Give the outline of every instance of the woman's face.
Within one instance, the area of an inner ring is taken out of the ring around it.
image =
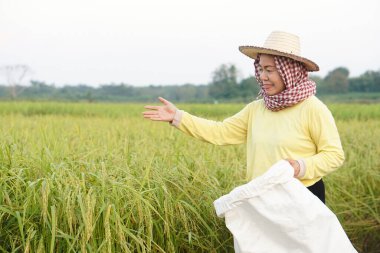
[[[268,96],[272,96],[278,94],[284,90],[285,90],[285,85],[276,67],[274,59],[274,56],[270,55],[262,54],[260,57],[258,71],[260,79],[262,82],[262,87],[264,91]]]

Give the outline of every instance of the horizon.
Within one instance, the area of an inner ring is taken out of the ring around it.
[[[25,86],[25,87],[29,86],[33,82],[39,82],[49,86],[53,86],[57,88],[60,88],[68,86],[72,87],[77,86],[86,86],[94,88],[99,88],[103,86],[122,85],[129,86],[135,88],[147,88],[151,86],[155,87],[164,86],[182,86],[187,85],[202,86],[207,86],[211,84],[212,80],[211,80],[206,83],[188,83],[190,82],[171,84],[163,84],[155,83],[143,85],[135,85],[130,83],[122,82],[117,82],[119,83],[113,82],[103,83],[96,85],[91,85],[84,83],[66,83],[58,85],[53,82],[49,83],[43,80],[32,79],[28,79],[28,83],[23,82],[20,86]],[[328,73],[334,70],[344,66],[339,66],[330,70],[322,77],[319,72],[308,72],[310,77],[325,78]],[[356,76],[352,76],[350,71],[348,68],[349,74],[348,78],[356,78],[369,71],[380,72],[380,68],[377,70],[366,70],[362,73]],[[243,78],[238,78],[238,83],[242,81],[243,79],[247,79],[255,76],[251,75]],[[4,86],[6,87],[9,86],[5,83],[0,82],[0,86]],[[238,72],[240,71],[238,68]]]

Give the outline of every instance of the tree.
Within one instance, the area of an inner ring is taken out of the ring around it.
[[[260,89],[259,85],[257,82],[256,78],[251,76],[252,77],[247,78],[242,80],[239,85],[240,97],[242,97],[245,103],[246,102],[250,101],[256,98]]]
[[[324,82],[326,82],[326,88],[328,92],[335,93],[345,93],[349,91],[349,81],[348,77],[349,75],[349,71],[347,68],[343,67],[339,67],[335,69],[331,71],[330,71],[324,79]]]
[[[238,76],[238,71],[236,67],[232,64],[227,65],[223,64],[213,72],[212,84],[211,82],[210,87],[209,94],[215,99],[228,99],[232,98],[237,97],[239,92],[238,81],[237,82]]]
[[[25,86],[21,86],[23,80],[27,75],[31,73],[31,69],[26,65],[9,65],[1,68],[1,72],[5,75],[8,87],[9,85],[11,98],[14,99],[26,88]]]
[[[135,88],[129,85],[122,83],[119,84],[103,85],[102,85],[99,90],[102,95],[109,96],[132,97],[133,97],[135,93]]]
[[[363,92],[379,92],[380,90],[380,71],[367,71],[358,77],[352,78],[348,81],[350,81],[350,91]]]

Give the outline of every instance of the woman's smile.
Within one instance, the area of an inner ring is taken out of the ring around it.
[[[266,83],[262,85],[262,88],[266,91],[271,89],[271,87],[272,89],[274,85],[270,83]]]

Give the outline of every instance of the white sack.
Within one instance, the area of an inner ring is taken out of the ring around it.
[[[242,186],[237,187],[228,194],[214,201],[216,212],[219,217],[225,217],[226,225],[233,235],[235,252],[240,253],[327,253],[346,253],[357,252],[352,245],[334,213],[325,205],[298,180],[293,177],[294,171],[289,162],[282,160],[275,164],[263,175]]]

